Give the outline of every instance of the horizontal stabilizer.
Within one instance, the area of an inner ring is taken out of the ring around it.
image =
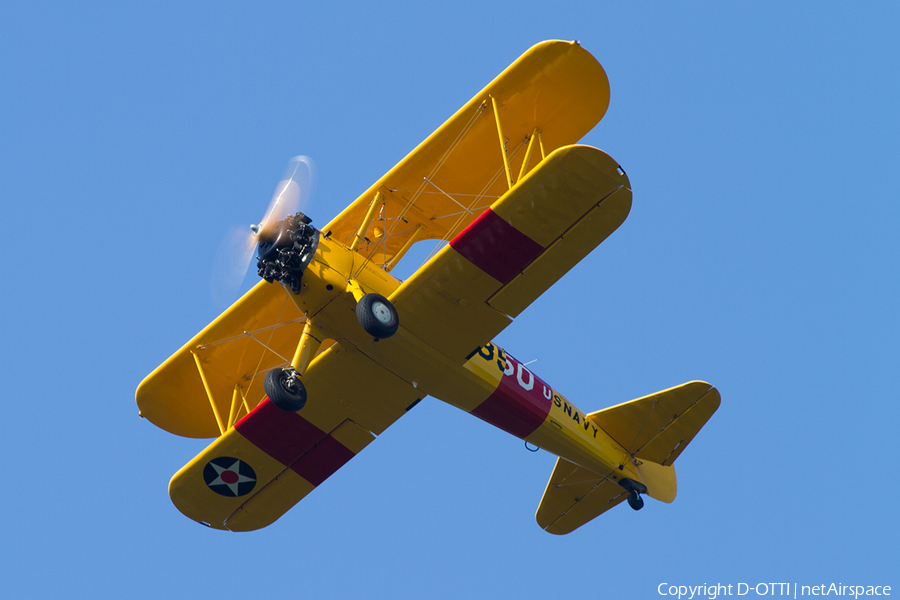
[[[648,461],[664,466],[670,466],[719,407],[720,396],[716,388],[705,382],[695,381],[586,415],[588,420],[602,429],[637,459]]]
[[[563,458],[559,458],[547,486],[536,514],[536,521],[544,530],[557,535],[567,534],[625,500],[629,494],[617,482],[579,466]]]

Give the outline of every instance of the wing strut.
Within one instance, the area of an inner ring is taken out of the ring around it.
[[[354,252],[358,250],[361,244],[366,238],[366,234],[371,223],[374,219],[377,210],[380,204],[383,205],[384,197],[380,191],[378,191],[372,200],[367,213],[356,234],[350,250]]]
[[[521,181],[521,180],[525,173],[530,160],[533,148],[533,144],[535,139],[540,133],[539,129],[535,127],[534,131],[530,137],[526,150],[526,153],[517,178],[517,182]],[[543,150],[542,152],[542,160],[543,158]]]
[[[491,98],[501,149],[507,181],[510,190],[513,186],[507,153],[505,139],[502,129],[496,100],[493,95]]]
[[[195,361],[203,385],[206,392],[219,429],[222,434],[224,434],[226,430],[218,410],[201,364],[199,356],[192,351],[191,353]]]
[[[244,408],[246,412],[245,414],[249,414],[250,409],[242,390],[241,386],[239,384],[235,384],[232,397],[232,400],[229,412],[229,416],[227,424],[227,428],[231,428],[241,415],[241,408]]]
[[[419,238],[425,229],[424,225],[420,223],[416,227],[411,236],[401,248],[388,263],[384,267],[385,271],[390,272]]]

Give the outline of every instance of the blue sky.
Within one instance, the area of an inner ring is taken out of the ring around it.
[[[0,443],[6,457],[0,555],[3,596],[120,598],[281,596],[315,598],[657,597],[658,584],[789,582],[900,586],[896,566],[898,470],[895,459],[900,217],[896,180],[900,155],[900,11],[892,3],[618,3],[561,1],[542,5],[463,2],[449,6],[330,3],[30,3],[0,8],[0,193],[4,234],[10,242],[0,309],[6,400]],[[532,517],[554,464],[551,454],[526,452],[521,441],[436,400],[427,399],[274,526],[248,535],[207,530],[180,515],[166,496],[169,477],[207,444],[175,437],[138,418],[133,392],[143,377],[220,312],[208,289],[216,248],[230,226],[257,221],[289,156],[310,154],[319,168],[313,222],[322,226],[530,46],[545,39],[577,39],[604,65],[611,83],[611,104],[605,119],[582,141],[608,151],[628,171],[634,190],[633,212],[619,230],[520,317],[497,341],[586,412],[696,379],[708,380],[722,391],[722,407],[678,461],[679,495],[671,506],[650,500],[639,514],[623,505],[564,538],[543,533]]]

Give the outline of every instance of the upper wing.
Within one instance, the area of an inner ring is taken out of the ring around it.
[[[215,437],[257,405],[265,395],[261,384],[267,371],[288,362],[301,335],[305,320],[282,286],[260,282],[145,378],[137,389],[136,398],[141,416],[169,432],[186,437]]]
[[[141,415],[163,429],[187,437],[217,437],[254,409],[266,396],[261,382],[268,371],[288,363],[302,332],[305,320],[282,286],[261,282],[144,379],[138,388],[136,396]],[[417,396],[406,384],[358,352],[350,351],[335,343],[323,345],[304,377],[305,388],[318,399],[304,409],[304,415],[313,414],[316,425],[328,431],[347,417],[378,435],[396,419]],[[320,408],[327,412],[318,416]]]
[[[554,152],[458,235],[431,260],[395,291],[390,298],[398,309],[403,327],[456,361],[461,361],[507,326],[511,320],[615,230],[626,218],[631,206],[631,189],[627,176],[613,159],[598,149],[586,146],[567,146]]]
[[[596,125],[605,113],[609,102],[609,82],[601,65],[575,42],[547,41],[532,47],[323,229],[349,245],[376,195],[380,192],[383,203],[368,242],[359,250],[377,264],[387,264],[414,234],[420,239],[451,239],[509,188],[498,133],[498,119],[502,128],[512,182],[556,148],[576,142]]]
[[[301,413],[283,412],[266,399],[172,477],[169,488],[170,497],[178,509],[188,517],[215,528],[244,531],[261,528],[273,522],[353,457],[421,398],[421,393],[358,351],[348,351],[335,344],[315,360],[303,377],[308,393],[317,401],[308,403]]]

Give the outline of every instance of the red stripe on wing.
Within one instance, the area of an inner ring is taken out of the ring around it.
[[[252,443],[283,464],[288,466],[305,454],[327,435],[326,433],[296,413],[286,412],[276,407],[269,399],[266,399],[235,425],[235,429]]]
[[[332,474],[354,457],[355,453],[298,414],[282,411],[265,398],[250,414],[235,425],[237,431],[255,445],[271,456],[290,468],[314,486],[318,486]]]
[[[485,211],[462,232],[450,242],[452,248],[483,271],[502,283],[507,283],[544,250],[542,246],[517,229],[489,208]]]
[[[324,439],[313,449],[291,465],[291,469],[315,486],[319,485],[356,455],[353,452],[329,435]]]

